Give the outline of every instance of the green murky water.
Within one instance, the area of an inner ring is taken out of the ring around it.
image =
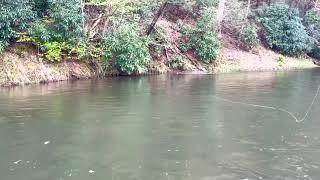
[[[275,110],[230,103],[216,98],[215,96],[235,101],[283,108],[302,118],[314,96],[320,81],[320,70],[309,70],[283,73],[247,73],[216,75],[153,76],[137,78],[113,78],[97,81],[84,81],[55,83],[47,85],[36,85],[0,90],[0,170],[1,180],[145,180],[212,180],[259,179],[286,180],[297,179],[320,179],[320,100],[316,100],[307,119],[299,124],[288,114]]]

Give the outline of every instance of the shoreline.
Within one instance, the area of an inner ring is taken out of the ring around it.
[[[94,64],[80,61],[65,61],[57,63],[47,63],[40,60],[34,55],[30,54],[27,54],[23,56],[19,56],[13,53],[5,52],[0,57],[0,87],[22,86],[32,84],[38,84],[63,81],[100,78],[102,79],[106,77],[119,76],[116,72],[109,72],[105,74],[101,69],[102,69],[99,63]],[[263,61],[255,59],[240,59],[230,60],[230,58],[224,58],[229,54],[225,54],[212,65],[207,65],[199,64],[190,68],[192,70],[181,71],[168,68],[162,63],[153,65],[154,61],[151,62],[153,68],[149,67],[149,71],[140,75],[172,74],[180,75],[187,74],[191,75],[202,74],[218,74],[244,72],[269,72],[299,70],[316,68],[320,66],[316,65],[311,58],[302,58],[300,59],[287,57],[284,63],[280,68],[275,60],[265,58]]]

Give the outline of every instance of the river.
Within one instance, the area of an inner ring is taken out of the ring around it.
[[[208,180],[238,180],[270,179],[274,180],[313,179],[320,179],[320,97],[314,103],[305,119],[299,123],[287,113],[277,110],[282,107],[301,120],[313,99],[320,81],[320,69],[299,71],[221,74],[217,75],[166,75],[139,77],[116,77],[99,80],[65,82],[9,88],[1,88],[0,93],[0,180]],[[270,109],[246,104],[274,107],[276,109]]]

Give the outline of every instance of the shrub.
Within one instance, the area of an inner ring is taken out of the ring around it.
[[[49,3],[49,8],[48,12],[50,17],[53,21],[50,23],[48,25],[54,39],[62,41],[68,39],[78,39],[82,37],[82,21],[84,17],[82,17],[81,8],[81,2],[78,0],[52,0],[50,4]]]
[[[105,66],[109,64],[109,60],[111,60],[113,65],[115,66],[120,73],[125,74],[135,74],[142,73],[146,71],[146,66],[150,60],[150,56],[148,46],[148,42],[147,38],[140,35],[139,30],[136,24],[132,25],[124,24],[118,28],[115,32],[108,33],[104,39],[104,58]]]
[[[169,60],[169,64],[168,64],[170,68],[178,70],[181,70],[182,71],[187,69],[185,60],[181,55],[177,55],[179,56],[175,56],[170,62]]]
[[[32,10],[32,4],[30,0],[0,0],[0,50],[4,49],[12,38],[16,38],[18,32],[24,32],[27,28],[30,22],[35,18],[35,14]]]
[[[277,59],[278,66],[281,67],[285,64],[285,57],[283,55],[279,55]]]
[[[196,0],[197,5],[201,8],[202,7],[211,7],[216,6],[218,1],[216,0]]]
[[[216,21],[215,20],[216,16],[215,9],[211,7],[206,7],[202,9],[200,13],[201,13],[201,17],[199,19],[197,23],[197,28],[198,30],[207,31],[211,31],[215,30]]]
[[[214,19],[214,13],[211,8],[206,8],[202,10],[202,15],[198,22],[196,27],[194,28],[190,26],[186,26],[180,25],[180,32],[186,36],[188,40],[188,41],[187,45],[182,45],[182,47],[181,47],[184,51],[190,48],[194,50],[196,55],[202,63],[209,64],[213,62],[217,57],[219,53],[220,48],[220,44],[219,39],[217,34],[214,30],[215,26]]]
[[[319,59],[320,59],[320,46],[315,46],[317,47],[314,47],[308,55],[314,58]]]
[[[316,11],[318,10],[312,9],[310,10],[306,13],[306,14],[304,18],[304,24],[307,26],[313,25],[319,27],[320,27],[320,17],[319,12]]]
[[[28,31],[30,38],[28,40],[38,45],[43,52],[45,58],[50,61],[60,61],[63,56],[61,52],[71,52],[76,55],[80,58],[83,56],[84,52],[83,53],[84,48],[78,45],[83,41],[82,28],[82,21],[81,6],[80,1],[76,0],[60,0],[44,1],[36,0],[34,9],[37,11],[38,15],[43,17],[33,23],[31,29],[30,27]],[[67,54],[71,56],[71,53]]]
[[[50,30],[49,26],[50,22],[50,19],[46,18],[44,18],[42,19],[37,21],[33,23],[32,27],[28,30],[29,36],[33,39],[35,43],[43,43],[51,41],[54,39],[51,31]]]
[[[311,52],[308,55],[315,58],[320,59],[320,13],[313,9],[309,11],[308,11],[305,16],[304,19],[304,23],[306,27],[307,31],[309,35],[312,39],[312,44],[313,44]]]
[[[258,34],[257,33],[257,29],[253,26],[250,25],[241,30],[240,35],[240,40],[244,48],[249,50],[255,47],[259,44]]]
[[[44,42],[53,41],[76,41],[82,38],[82,19],[81,6],[80,1],[76,0],[51,0],[53,1],[48,1],[44,7],[36,7],[36,10],[41,11],[37,13],[47,14],[42,19],[35,22],[32,27],[29,31],[29,33],[32,37]],[[39,6],[44,3],[35,3]],[[43,8],[47,7],[47,9]]]
[[[43,48],[45,48],[45,53],[44,55],[46,59],[52,62],[56,61],[60,61],[62,58],[63,54],[63,50],[67,48],[67,47],[66,43],[54,42],[48,42],[43,44]]]
[[[206,64],[212,63],[217,57],[219,53],[220,44],[219,41],[218,37],[216,33],[211,31],[204,32],[200,31],[195,31],[191,36],[189,41],[190,45],[191,48],[195,50],[196,54],[200,60],[202,62]]]
[[[257,10],[258,20],[262,23],[267,33],[266,41],[267,40],[269,46],[274,49],[283,53],[291,55],[297,55],[305,53],[310,51],[311,47],[310,46],[310,38],[307,33],[302,23],[302,19],[299,17],[299,13],[297,9],[290,9],[288,5],[282,4],[273,4],[272,6],[266,7],[261,8]]]
[[[35,12],[36,12],[39,17],[42,17],[46,15],[47,13],[47,11],[49,7],[49,1],[47,0],[33,0],[34,2],[34,6],[33,8]]]

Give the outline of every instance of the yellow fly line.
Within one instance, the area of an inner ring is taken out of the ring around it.
[[[300,123],[306,120],[307,116],[308,117],[311,110],[319,94],[320,90],[320,85],[319,85],[314,97],[308,108],[305,113],[304,117],[301,119],[294,115],[294,113],[289,111],[282,108],[279,108],[271,106],[267,106],[255,104],[242,102],[238,101],[235,101],[228,99],[216,96],[217,95],[212,96],[216,99],[227,102],[235,104],[239,104],[241,105],[254,107],[258,108],[269,109],[283,112],[287,114],[291,117],[298,123]]]

